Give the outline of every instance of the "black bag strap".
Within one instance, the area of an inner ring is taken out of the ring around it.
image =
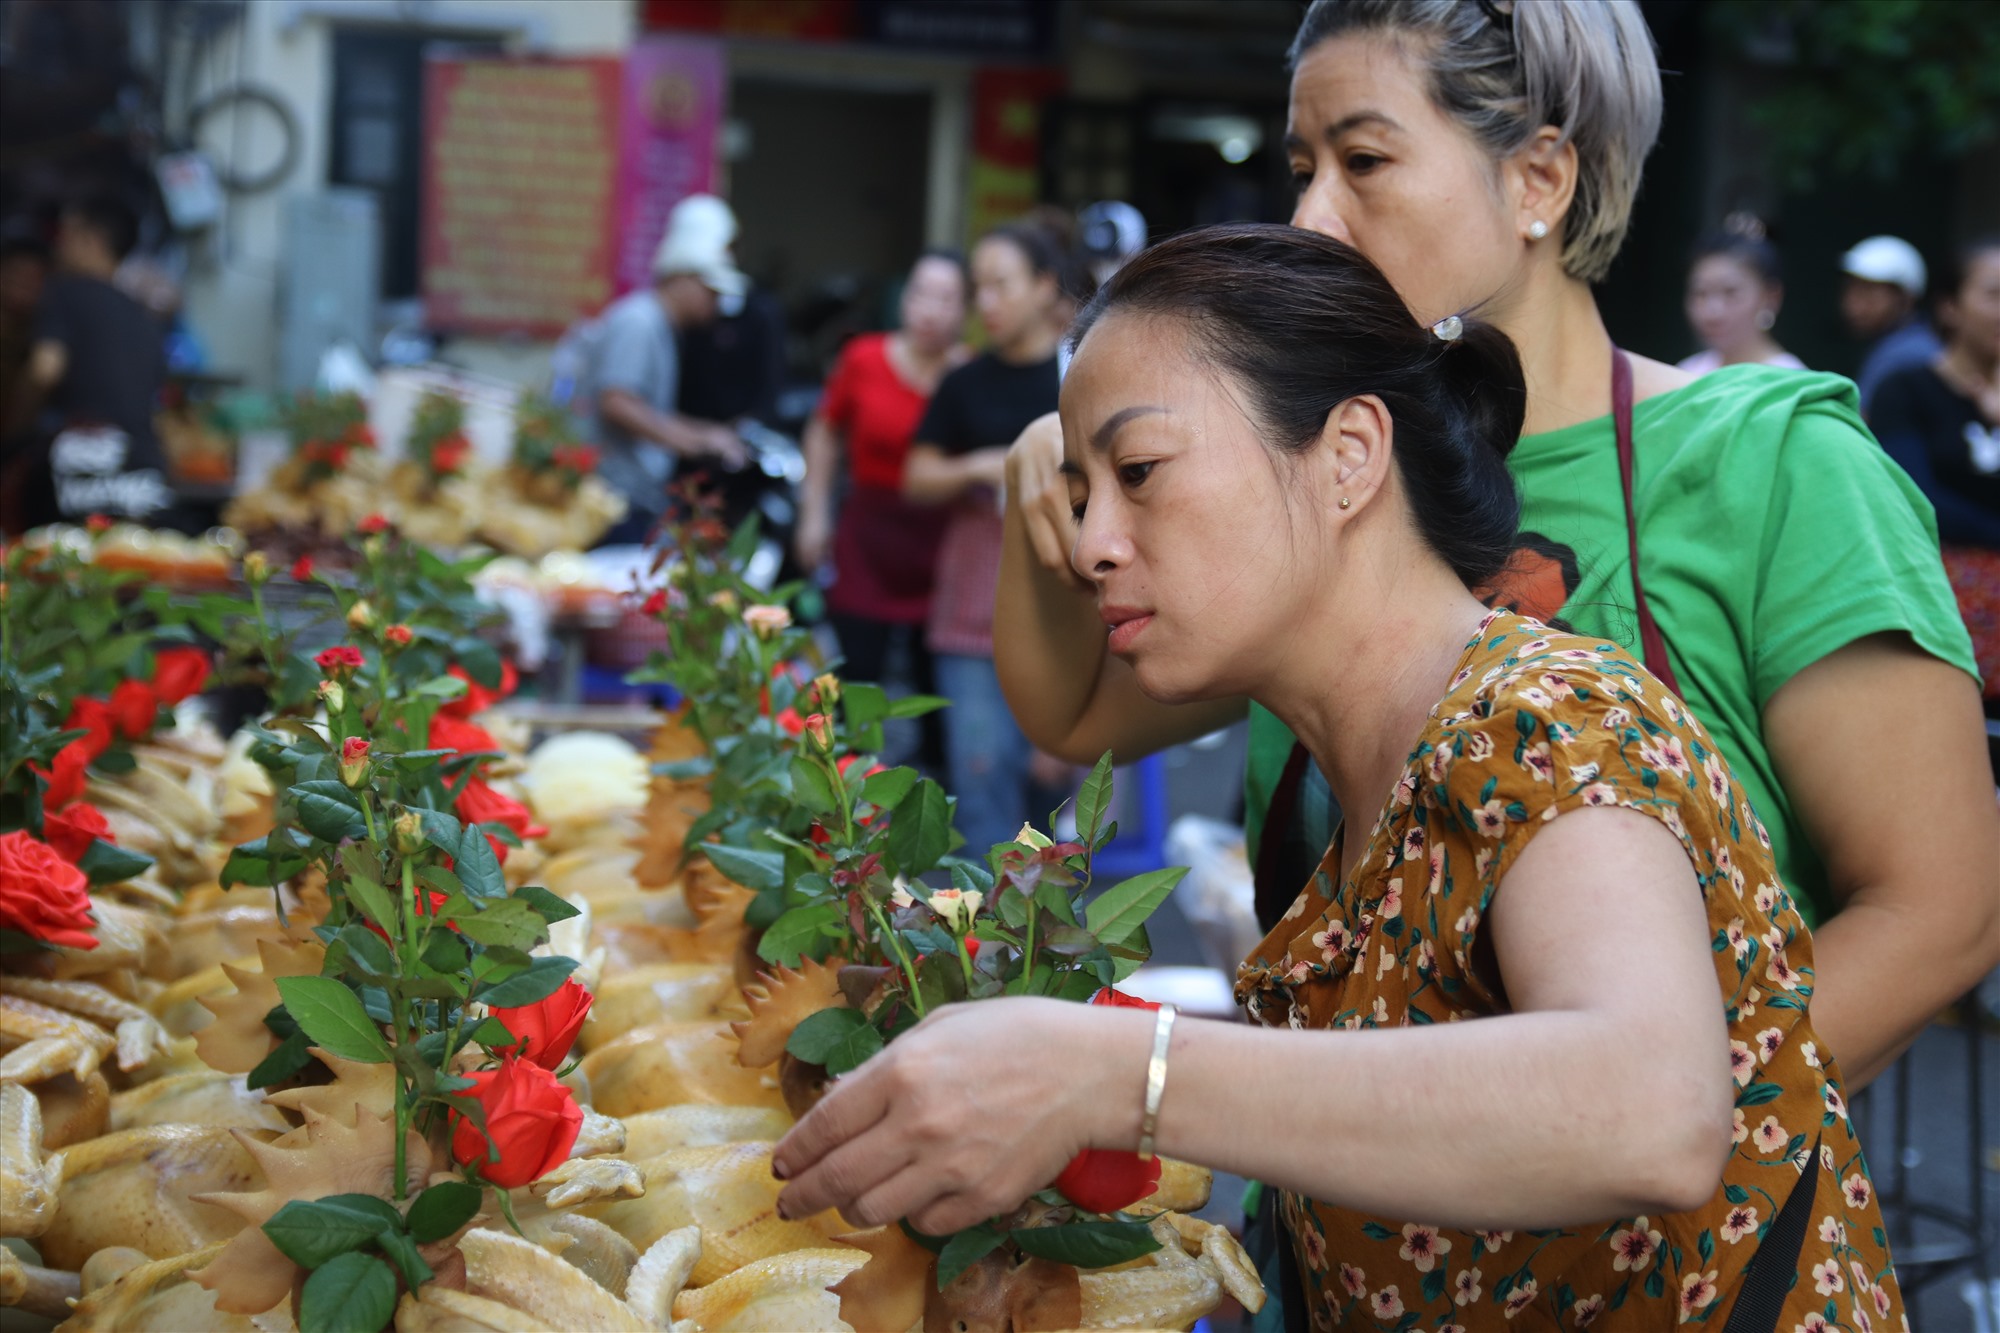
[[[1629,562],[1641,637],[1641,654],[1645,667],[1678,697],[1684,697],[1674,674],[1663,635],[1651,613],[1641,581],[1639,553],[1639,530],[1634,501],[1634,452],[1633,429],[1634,399],[1633,373],[1629,357],[1620,349],[1613,347],[1613,409],[1623,505],[1628,531]]]
[[[1775,1333],[1785,1300],[1799,1279],[1798,1263],[1810,1223],[1821,1165],[1819,1147],[1815,1141],[1806,1167],[1749,1263],[1724,1333]]]

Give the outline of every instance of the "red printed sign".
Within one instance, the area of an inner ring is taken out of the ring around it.
[[[476,333],[514,332],[550,335],[601,308],[612,295],[621,69],[616,59],[434,58],[427,63],[422,204],[422,287],[427,320],[433,327]]]

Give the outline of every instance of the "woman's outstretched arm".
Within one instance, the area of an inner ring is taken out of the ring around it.
[[[1661,823],[1628,809],[1577,809],[1546,825],[1507,873],[1486,922],[1514,1012],[1476,1021],[1364,1031],[1302,1032],[1193,1021],[1176,1028],[1158,1131],[1161,1153],[1279,1185],[1340,1206],[1467,1229],[1524,1229],[1690,1209],[1712,1197],[1731,1149],[1734,1082],[1703,903],[1686,852]],[[789,1182],[779,1206],[794,1218],[833,1206],[861,1226],[906,1217],[923,1231],[945,1233],[1011,1210],[1086,1147],[1132,1150],[1138,1140],[1153,1014],[1044,1000],[1002,1000],[953,1006],[935,1014],[834,1088],[776,1149],[774,1170]]]

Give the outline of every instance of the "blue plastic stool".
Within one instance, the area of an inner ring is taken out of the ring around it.
[[[1162,868],[1167,864],[1164,847],[1170,816],[1165,758],[1155,754],[1119,772],[1121,817],[1119,834],[1093,857],[1093,879],[1107,885],[1124,878]],[[1128,799],[1133,777],[1137,776],[1137,802]]]
[[[585,665],[580,668],[580,693],[582,703],[617,704],[650,703],[670,711],[679,704],[681,696],[672,686],[663,683],[635,684],[626,681],[624,669]]]

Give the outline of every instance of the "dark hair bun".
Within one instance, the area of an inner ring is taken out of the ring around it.
[[[1395,424],[1393,454],[1414,519],[1426,542],[1470,588],[1480,587],[1505,568],[1514,547],[1519,517],[1519,497],[1505,461],[1524,424],[1525,392],[1520,361],[1509,338],[1488,323],[1460,315],[1460,336],[1448,341],[1417,321],[1380,270],[1359,251],[1330,237],[1283,225],[1232,224],[1183,233],[1139,254],[1116,273],[1077,319],[1072,337],[1079,345],[1095,322],[1111,310],[1128,309],[1181,321],[1202,356],[1226,370],[1244,387],[1269,448],[1297,454],[1318,446],[1330,414],[1347,399],[1369,394],[1381,398]]]

